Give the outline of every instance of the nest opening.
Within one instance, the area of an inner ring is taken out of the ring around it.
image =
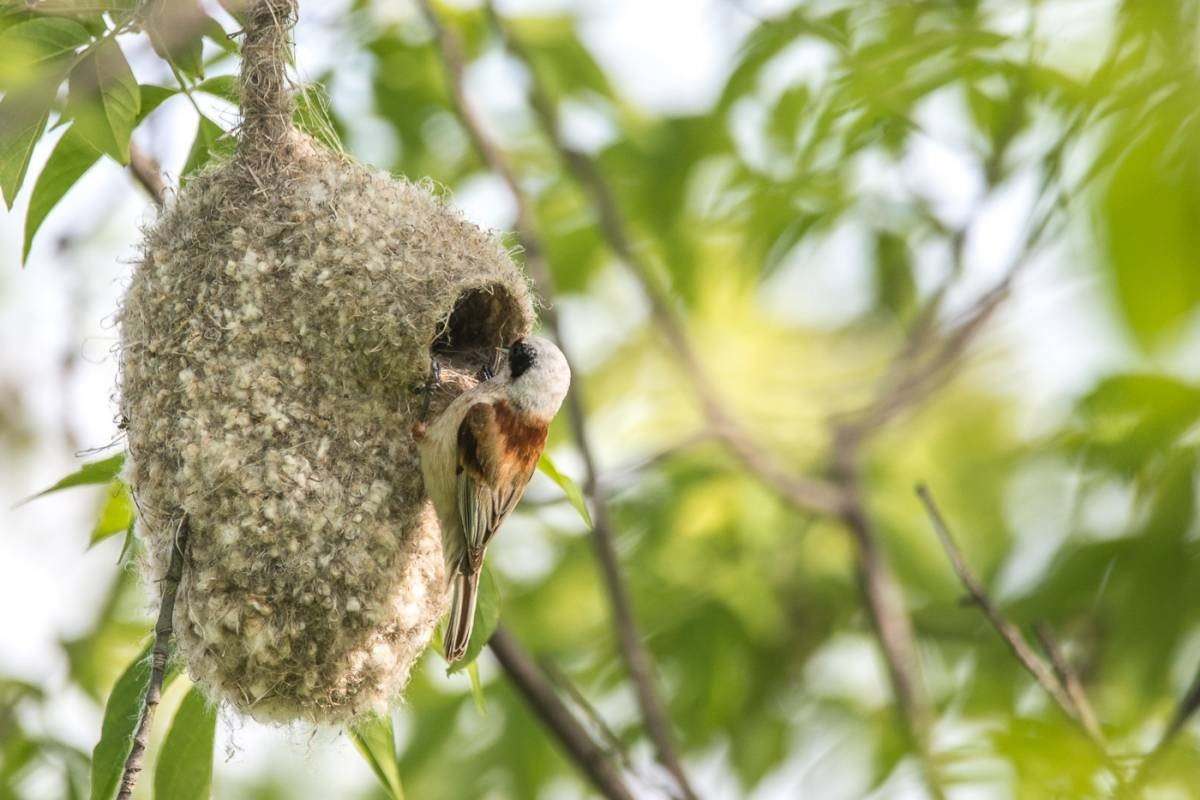
[[[430,347],[430,356],[437,362],[440,373],[436,389],[439,396],[434,403],[436,409],[480,382],[486,370],[495,369],[501,356],[500,349],[509,346],[525,328],[525,315],[521,304],[508,287],[497,283],[470,288],[459,294],[449,315],[439,327],[438,332]]]
[[[519,334],[525,321],[521,306],[506,286],[498,283],[468,289],[459,294],[446,321],[441,325],[431,348],[431,354],[442,359],[453,358],[457,353],[508,346]]]

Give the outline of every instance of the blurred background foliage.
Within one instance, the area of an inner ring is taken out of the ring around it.
[[[746,3],[733,0],[700,4],[743,34],[713,96],[680,112],[635,102],[581,33],[594,5],[502,3],[499,10],[530,62],[510,56],[484,8],[456,1],[436,8],[463,43],[468,85],[528,194],[560,295],[554,301],[577,359],[624,572],[686,764],[702,797],[925,797],[859,589],[854,543],[838,520],[798,512],[742,466],[707,430],[703,410],[656,329],[640,287],[612,252],[594,206],[525,100],[535,80],[554,100],[567,142],[597,161],[643,259],[670,293],[723,400],[756,441],[798,474],[831,476],[836,426],[868,406],[921,333],[970,315],[997,285],[1013,295],[934,388],[863,443],[863,501],[913,620],[934,719],[930,748],[950,797],[1108,797],[1115,787],[1113,770],[1022,669],[976,607],[970,606],[911,488],[922,480],[938,495],[967,558],[1005,614],[1028,633],[1041,621],[1055,631],[1096,710],[1115,761],[1128,765],[1154,746],[1200,665],[1200,558],[1196,514],[1200,379],[1200,63],[1200,4],[1186,0],[1099,0]],[[66,244],[34,236],[43,220],[83,211],[67,192],[101,158],[127,163],[140,143],[180,180],[230,143],[238,21],[216,2],[153,14],[132,0],[0,2],[0,183],[26,234],[3,242],[6,259],[48,270]],[[513,200],[489,173],[457,116],[430,28],[413,4],[354,0],[328,15],[301,1],[341,60],[306,87],[296,123],[399,175],[433,178],[497,228],[513,226]],[[605,727],[640,796],[659,796],[671,780],[655,763],[623,668],[586,528],[557,489],[540,477],[492,555],[505,623],[578,698],[569,702],[599,737]],[[92,543],[128,539],[106,566],[109,589],[85,630],[60,640],[65,675],[0,677],[0,798],[85,797],[100,709],[150,629],[124,487],[105,476],[105,486],[35,500],[22,515],[93,491]],[[481,697],[430,652],[396,715],[395,763],[408,798],[573,797],[590,792],[486,654],[480,659]],[[40,445],[69,453],[104,441],[38,441],[24,386],[0,376],[0,449],[11,466]],[[1187,726],[1147,784],[1155,797],[1200,797],[1200,744]],[[228,772],[218,757],[216,797],[320,797],[298,777],[275,770]],[[97,725],[73,729],[51,722],[54,694],[85,694]],[[556,424],[549,449],[564,472],[583,477],[567,425]],[[59,476],[6,476],[13,502]],[[188,681],[170,690],[155,733],[160,742]],[[155,127],[156,114],[194,106],[189,122]],[[24,174],[47,127],[54,150]],[[199,28],[180,20],[200,7],[209,17]],[[389,796],[363,781],[355,796]]]

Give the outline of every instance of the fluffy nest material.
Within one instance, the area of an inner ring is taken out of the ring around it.
[[[165,573],[176,531],[186,515],[191,536],[173,619],[179,651],[193,677],[217,697],[260,720],[344,722],[370,710],[383,710],[398,696],[445,608],[444,571],[437,523],[424,491],[411,427],[421,414],[432,352],[446,365],[430,413],[476,382],[479,368],[532,325],[528,284],[496,238],[474,227],[425,187],[392,178],[323,148],[289,129],[262,158],[241,154],[194,177],[148,231],[121,313],[121,410],[128,423],[129,477],[140,511],[140,534],[147,543],[150,586]]]

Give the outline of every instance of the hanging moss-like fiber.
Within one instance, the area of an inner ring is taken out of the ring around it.
[[[139,507],[139,531],[148,546],[147,578],[164,575],[175,534],[186,515],[191,536],[174,615],[178,651],[191,673],[211,694],[262,720],[343,722],[370,710],[382,710],[398,696],[445,608],[445,579],[437,524],[424,492],[411,428],[421,413],[431,351],[447,364],[431,413],[477,380],[473,370],[531,327],[532,309],[526,282],[497,239],[468,223],[427,188],[390,177],[323,148],[292,129],[285,65],[292,0],[263,0],[247,21],[242,82],[244,115],[237,154],[191,179],[149,229],[121,311],[121,411],[127,421],[130,481]]]

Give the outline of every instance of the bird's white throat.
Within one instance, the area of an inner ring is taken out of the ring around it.
[[[508,389],[509,400],[521,410],[533,416],[549,421],[559,410],[570,384],[570,370],[565,360],[556,351],[552,354],[541,354],[536,364],[512,382]]]

